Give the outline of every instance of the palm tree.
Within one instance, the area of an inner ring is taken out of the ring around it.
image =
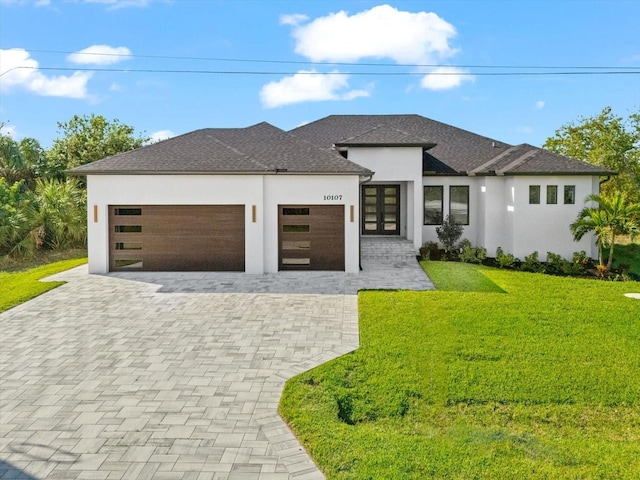
[[[86,241],[86,191],[81,188],[79,180],[74,178],[63,180],[38,178],[36,184],[33,199],[28,215],[45,234],[45,244],[52,249],[65,248],[72,246],[84,245]]]
[[[604,264],[603,251],[608,247],[607,270],[612,267],[614,248],[616,238],[623,235],[636,235],[638,228],[636,217],[640,212],[640,203],[625,204],[625,198],[624,194],[619,193],[609,199],[605,198],[600,195],[594,194],[588,196],[584,202],[597,202],[599,207],[586,207],[581,210],[576,221],[571,224],[570,228],[575,240],[578,241],[588,233],[593,232],[596,237],[599,263],[602,268]]]

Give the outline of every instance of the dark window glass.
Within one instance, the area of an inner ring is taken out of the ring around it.
[[[450,186],[449,213],[452,221],[462,225],[469,225],[469,186]]]
[[[566,185],[568,186],[564,186],[564,204],[575,204],[575,186],[573,185]]]
[[[424,225],[441,225],[443,218],[443,186],[424,186]]]
[[[557,186],[553,185],[548,185],[546,188],[546,203],[549,204],[557,204]]]
[[[283,232],[286,233],[304,233],[309,232],[309,225],[283,225]]]
[[[538,185],[530,185],[529,188],[529,204],[540,204],[540,186]]]
[[[139,216],[143,213],[142,212],[141,208],[115,208],[115,215],[120,216]]]
[[[118,226],[115,226],[115,232],[118,233],[141,233],[142,231],[142,226],[140,225],[122,225]]]
[[[286,207],[284,208],[283,209],[283,215],[309,215],[310,209],[308,208],[298,208]]]
[[[142,244],[140,243],[133,242],[129,243],[119,242],[115,245],[115,250],[142,250]]]

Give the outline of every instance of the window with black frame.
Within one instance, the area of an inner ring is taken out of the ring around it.
[[[443,186],[424,186],[424,225],[442,225],[443,219]]]
[[[450,186],[449,207],[449,211],[450,219],[456,223],[463,225],[469,225],[469,186]]]

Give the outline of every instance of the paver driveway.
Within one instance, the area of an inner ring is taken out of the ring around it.
[[[146,273],[87,275],[85,266],[52,277],[70,282],[0,315],[0,478],[73,479],[319,479],[324,478],[277,414],[277,406],[285,380],[358,347],[357,293],[358,288],[388,288],[427,289],[434,288],[418,266],[410,242],[386,239],[365,242],[364,271],[357,275],[322,272],[281,272],[277,275]]]
[[[323,478],[277,414],[277,405],[285,379],[358,347],[356,295],[332,294],[173,293],[166,285],[107,276],[86,275],[86,266],[55,276],[70,282],[0,316],[0,478],[117,479],[143,478],[164,479],[256,479]],[[190,277],[172,277],[182,289]]]

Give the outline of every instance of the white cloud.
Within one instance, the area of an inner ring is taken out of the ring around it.
[[[454,67],[438,67],[421,79],[421,87],[432,90],[444,90],[459,87],[464,81],[475,81],[475,76],[467,74],[466,70]]]
[[[349,90],[348,75],[334,71],[329,74],[320,74],[314,70],[302,70],[292,76],[286,77],[278,81],[271,82],[263,86],[260,92],[261,103],[267,108],[272,108],[308,101],[349,100],[370,95],[371,84],[367,89]]]
[[[534,128],[530,126],[524,125],[514,128],[517,133],[528,134],[530,134],[534,132]]]
[[[150,135],[150,138],[149,143],[154,143],[174,137],[176,135],[173,131],[169,130],[161,130],[155,132]]]
[[[540,110],[544,108],[545,106],[545,101],[541,100],[538,100],[535,105],[535,108],[538,110]]]
[[[413,13],[399,10],[388,5],[381,5],[359,13],[349,16],[347,12],[341,11],[317,18],[303,25],[292,22],[286,23],[294,26],[293,35],[296,41],[295,52],[315,61],[339,61],[354,62],[364,58],[388,58],[400,63],[432,63],[439,59],[450,57],[457,51],[450,46],[449,41],[457,34],[454,27],[434,13],[426,12]],[[286,19],[302,19],[293,14]]]
[[[106,45],[94,45],[69,55],[66,60],[78,64],[109,65],[125,60],[129,60],[132,52],[126,47],[113,47]]]
[[[297,26],[301,23],[307,21],[309,17],[305,15],[301,14],[292,14],[288,15],[280,15],[280,25],[286,25]]]
[[[85,99],[89,97],[87,91],[87,83],[94,73],[90,72],[74,72],[71,76],[61,75],[46,76],[39,68],[38,62],[30,57],[29,53],[23,49],[17,49],[0,50],[0,75],[3,75],[0,87],[3,91],[8,91],[14,88],[21,88],[35,94],[45,96],[66,97],[78,99]]]

